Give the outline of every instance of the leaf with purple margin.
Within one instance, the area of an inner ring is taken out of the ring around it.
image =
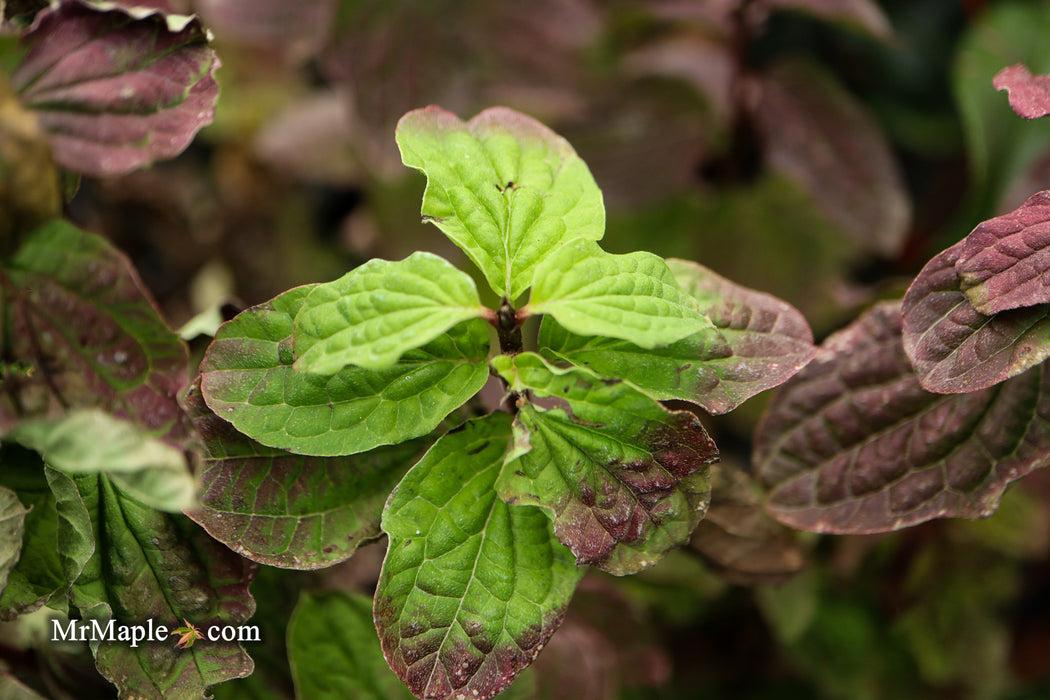
[[[599,240],[604,234],[605,216],[601,193],[588,169],[567,141],[533,118],[503,107],[487,109],[467,122],[438,107],[432,106],[407,113],[397,124],[397,141],[404,163],[427,174],[422,211],[425,220],[435,224],[478,265],[496,293],[513,300],[532,284],[534,268],[562,244],[571,239]]]
[[[1018,374],[1050,357],[1050,305],[1046,304],[1004,311],[992,316],[983,315],[975,309],[962,291],[957,265],[966,244],[965,240],[934,257],[920,272],[908,290],[903,303],[903,323],[904,347],[925,389],[942,393],[963,393],[984,389]]]
[[[220,328],[201,365],[203,396],[212,410],[249,436],[265,445],[304,454],[324,456],[355,454],[425,435],[482,388],[489,376],[485,360],[491,347],[486,323],[478,318],[459,325],[422,347],[405,353],[394,366],[378,372],[350,366],[331,376],[301,373],[293,370],[293,320],[315,284],[290,290],[270,301],[248,309]]]
[[[184,403],[203,440],[205,456],[201,473],[203,507],[186,513],[214,537],[241,555],[265,565],[296,569],[315,569],[333,565],[352,556],[360,544],[380,536],[380,518],[389,493],[423,451],[425,442],[416,440],[352,456],[326,458],[297,455],[261,445],[242,434],[207,408],[197,386],[193,388]]]
[[[668,550],[686,542],[705,511],[710,497],[709,465],[717,459],[717,448],[694,414],[682,411],[670,411],[626,382],[601,379],[584,368],[554,369],[535,354],[524,353],[515,357],[499,356],[492,361],[493,366],[515,391],[530,391],[539,399],[520,408],[515,423],[515,446],[496,484],[501,497],[509,503],[538,505],[551,514],[558,539],[572,550],[579,564],[590,564],[616,575],[626,575],[651,566]]]
[[[498,498],[494,486],[511,443],[511,416],[498,412],[470,422],[440,438],[391,495],[383,516],[383,529],[391,536],[375,598],[374,615],[386,661],[417,697],[436,700],[457,697],[488,699],[503,691],[521,671],[530,664],[559,625],[582,572],[575,564],[572,556],[553,536],[550,522],[540,509],[506,504]]]
[[[59,542],[92,549],[72,587],[72,601],[85,619],[114,620],[121,624],[145,624],[148,619],[171,630],[188,620],[205,632],[215,625],[241,625],[253,615],[256,606],[247,588],[254,575],[255,566],[212,539],[186,517],[152,510],[121,494],[104,475],[89,475],[73,478],[50,468],[46,474],[59,503]],[[133,648],[126,642],[102,642],[94,650],[98,670],[119,688],[122,697],[161,697],[171,700],[200,700],[209,685],[251,674],[254,662],[237,642],[212,642],[206,639],[186,650],[177,649],[174,639],[142,643]]]
[[[754,460],[756,474],[768,491],[767,509],[780,521],[794,528],[830,533],[868,533],[895,530],[940,517],[980,518],[994,513],[1007,484],[1048,463],[1050,452],[1050,372],[1039,366],[994,387],[965,394],[934,394],[922,389],[900,342],[902,325],[899,303],[885,301],[827,340],[813,362],[777,392],[756,433]]]
[[[1050,113],[1050,75],[1033,75],[1024,64],[1019,63],[1002,69],[993,80],[993,86],[998,90],[1007,90],[1010,105],[1017,114],[1027,119],[1033,119],[1045,116]]]
[[[80,0],[60,0],[55,7],[40,14],[31,30],[23,38],[28,53],[12,75],[12,83],[25,105],[36,112],[43,129],[50,134],[55,162],[70,170],[97,176],[122,174],[178,154],[187,147],[197,131],[212,120],[219,89],[212,73],[220,64],[199,21],[194,18],[118,8],[103,10]]]
[[[1007,214],[982,222],[958,245],[958,260],[954,265],[960,281],[960,287],[977,311],[987,316],[1006,310],[1050,303],[1050,191],[1042,191],[1033,195],[1019,208]]]
[[[185,436],[185,424],[176,398],[187,382],[188,362],[185,344],[167,327],[127,258],[98,236],[84,232],[63,221],[54,221],[34,231],[0,273],[0,298],[8,325],[0,329],[0,346],[4,347],[3,390],[0,394],[0,433],[6,432],[25,419],[55,419],[65,416],[69,408],[96,408],[117,418],[126,420],[150,436],[162,437],[178,446]]]
[[[540,351],[550,359],[563,359],[588,368],[600,376],[624,379],[658,400],[679,399],[696,403],[715,415],[728,412],[752,396],[785,381],[809,361],[815,353],[810,329],[804,318],[794,307],[770,295],[740,286],[695,263],[670,259],[667,264],[685,292],[698,302],[700,312],[713,322],[715,329],[698,333],[664,347],[645,350],[629,342],[607,338],[572,335],[549,317],[543,318],[539,338]]]

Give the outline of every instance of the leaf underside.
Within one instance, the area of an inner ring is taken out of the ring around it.
[[[873,308],[848,328],[828,338],[816,360],[778,391],[757,431],[754,458],[756,473],[769,492],[767,508],[779,521],[799,529],[837,533],[868,533],[894,530],[939,517],[981,518],[993,513],[1007,484],[1046,464],[1050,440],[1050,375],[1040,366],[988,389],[962,394],[933,394],[921,388],[902,346],[900,304],[887,302]]]
[[[122,174],[183,152],[199,129],[211,122],[219,89],[212,72],[220,65],[201,24],[195,19],[175,27],[160,13],[136,18],[122,10],[103,11],[80,0],[63,0],[55,7],[41,14],[33,29],[22,38],[29,50],[12,76],[12,83],[23,103],[37,114],[41,126],[50,136],[55,162],[70,170],[96,176]]]
[[[616,575],[625,575],[651,566],[670,548],[685,543],[706,509],[710,496],[709,465],[717,459],[717,449],[693,413],[669,411],[625,382],[601,379],[583,369],[554,370],[537,355],[526,353],[512,358],[497,357],[493,366],[518,390],[528,388],[539,399],[521,408],[515,422],[515,450],[496,483],[501,498],[511,503],[538,505],[552,514],[557,539],[571,549],[579,564],[590,564]]]
[[[560,623],[581,573],[572,556],[553,536],[550,522],[539,508],[507,505],[497,497],[494,487],[512,436],[510,415],[496,412],[443,436],[408,474],[391,496],[383,517],[383,529],[391,536],[376,595],[374,615],[384,654],[390,666],[416,696],[427,700],[460,697],[487,699],[503,691],[533,660]]]
[[[532,118],[504,107],[489,108],[467,122],[438,107],[432,106],[407,113],[397,125],[397,141],[405,164],[426,174],[427,182],[422,208],[423,219],[436,225],[478,265],[496,293],[514,300],[532,284],[535,267],[562,243],[574,238],[597,240],[604,235],[605,214],[601,194],[588,169],[566,141]]]
[[[1019,115],[1027,119],[1033,119],[1045,116],[1050,113],[1050,75],[1032,75],[1028,68],[1022,64],[1016,64],[1002,69],[994,78],[993,85],[998,90],[1006,90],[1011,108]]]
[[[989,316],[979,313],[961,290],[957,264],[965,244],[966,239],[934,257],[921,271],[907,292],[903,304],[904,347],[925,389],[945,393],[964,393],[988,388],[1040,363],[1050,355],[1050,303],[1005,311]]]
[[[424,435],[436,428],[446,416],[481,389],[489,375],[485,359],[490,349],[487,325],[478,318],[459,325],[422,348],[406,353],[395,366],[378,372],[350,366],[331,376],[301,373],[293,370],[292,335],[294,318],[313,286],[292,289],[264,304],[250,308],[220,328],[201,365],[202,392],[211,410],[263,445],[299,453],[323,456],[356,454]]]
[[[214,415],[204,403],[197,387],[187,396],[186,405],[202,438],[206,454],[201,475],[201,508],[187,513],[211,535],[235,551],[261,564],[293,569],[315,569],[330,566],[351,557],[359,545],[380,536],[380,517],[389,493],[426,446],[419,439],[351,456],[325,458],[297,455],[258,444],[237,431],[230,423]]]

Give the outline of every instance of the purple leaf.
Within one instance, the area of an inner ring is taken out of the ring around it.
[[[968,239],[936,255],[921,271],[907,292],[903,306],[904,347],[919,375],[922,386],[928,390],[943,393],[964,393],[983,389],[1016,375],[1050,357],[1050,305],[1045,304],[1006,311],[990,316],[979,313],[962,292],[957,266]]]
[[[62,418],[70,408],[97,408],[179,445],[185,434],[185,423],[176,395],[185,387],[188,371],[186,346],[166,325],[128,260],[101,238],[81,231],[61,220],[37,229],[1,272],[0,299],[9,325],[0,331],[7,353],[3,373],[3,391],[0,395],[0,434],[24,419]]]
[[[1021,207],[1010,213],[985,221],[974,229],[959,246],[958,261],[955,266],[963,291],[977,310],[984,315],[992,315],[1005,310],[1031,306],[1050,302],[1050,191],[1043,191],[1031,196]]]
[[[690,540],[690,547],[697,552],[724,578],[734,583],[745,585],[782,582],[802,570],[806,563],[806,554],[795,533],[771,518],[763,509],[759,489],[754,479],[743,470],[724,462],[712,471],[712,500],[704,519],[699,523]]]
[[[767,509],[775,518],[792,527],[819,532],[868,533],[894,530],[939,517],[983,518],[994,512],[1007,484],[1048,463],[1050,456],[1050,375],[1041,366],[992,388],[965,394],[933,394],[921,388],[902,347],[899,303],[881,303],[826,341],[816,359],[776,394],[756,433],[754,461],[756,474],[768,491]]]
[[[814,200],[829,219],[867,249],[887,256],[895,254],[900,247],[911,217],[910,207],[901,176],[884,135],[859,103],[817,66],[800,63],[785,63],[771,69],[760,83],[761,91],[753,107],[755,121],[766,147],[766,158],[772,167],[802,187]]]
[[[1034,119],[1050,114],[1050,75],[1032,75],[1028,68],[1019,63],[1002,69],[995,77],[993,83],[996,90],[1007,90],[1010,105],[1017,114],[1027,119]]]
[[[219,88],[212,75],[219,63],[198,20],[187,17],[165,16],[154,11],[103,11],[78,0],[63,0],[53,9],[41,14],[32,30],[24,36],[27,54],[12,76],[12,83],[25,105],[36,112],[42,128],[50,134],[55,162],[71,170],[97,176],[122,174],[180,153],[186,148],[198,130],[212,120]]]

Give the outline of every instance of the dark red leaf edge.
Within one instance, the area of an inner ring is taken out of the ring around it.
[[[199,129],[212,121],[219,90],[213,72],[221,65],[210,45],[207,33],[197,18],[165,15],[152,8],[128,9],[114,3],[105,3],[106,10],[87,0],[61,0],[52,8],[39,14],[32,28],[21,37],[28,51],[10,79],[25,106],[35,112],[43,130],[49,134],[55,161],[64,168],[92,176],[119,175],[180,154],[189,144]]]
[[[988,316],[1006,310],[1050,303],[1050,190],[1034,194],[1014,211],[982,222],[959,244],[958,260],[955,265],[961,288],[977,311]]]
[[[778,391],[756,431],[754,461],[756,474],[767,491],[767,509],[778,521],[797,529],[836,534],[886,532],[942,517],[982,518],[994,513],[1007,484],[1050,462],[1050,373],[1041,366],[989,389],[963,394],[935,394],[922,389],[901,344],[902,321],[898,302],[883,302],[870,310],[848,327],[827,339],[816,360]]]
[[[1011,108],[1021,117],[1031,120],[1050,114],[1050,75],[1033,75],[1025,65],[1019,63],[1002,69],[993,79],[993,85],[996,90],[1006,90]]]
[[[920,272],[908,290],[903,302],[903,329],[905,350],[919,376],[922,386],[929,391],[944,393],[965,393],[988,388],[1040,363],[1050,355],[1050,303],[1005,311],[989,316],[977,311],[962,291],[957,265],[966,244],[965,240],[934,257]]]

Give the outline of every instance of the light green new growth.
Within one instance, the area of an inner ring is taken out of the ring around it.
[[[562,246],[536,268],[536,278],[526,312],[551,314],[566,329],[579,335],[595,335],[624,339],[647,349],[669,344],[703,330],[714,330],[712,323],[698,311],[696,302],[683,291],[662,258],[646,252],[616,255],[605,252],[596,243],[589,241],[574,241]]]
[[[329,376],[350,365],[375,370],[390,368],[407,351],[423,346],[460,322],[483,315],[486,311],[480,304],[475,284],[469,276],[438,256],[418,251],[402,261],[371,260],[336,281],[316,286],[307,297],[295,320],[294,343],[296,370]]]

